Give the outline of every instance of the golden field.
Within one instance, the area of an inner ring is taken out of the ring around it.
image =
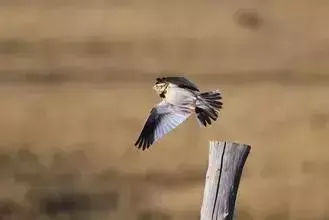
[[[208,153],[209,140],[224,140],[250,144],[252,149],[245,166],[238,193],[236,209],[237,220],[274,220],[307,219],[324,220],[329,218],[329,194],[326,190],[329,185],[329,43],[328,18],[329,2],[297,0],[241,1],[134,1],[130,0],[116,1],[51,1],[28,1],[13,0],[0,2],[0,219],[46,219],[185,220],[199,219]],[[152,90],[154,79],[160,74],[185,74],[203,90],[220,89],[223,94],[224,107],[217,123],[201,130],[196,120],[191,118],[145,152],[138,151],[133,145],[150,110],[160,100]]]

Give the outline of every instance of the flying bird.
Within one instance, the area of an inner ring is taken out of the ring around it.
[[[222,108],[221,94],[218,90],[203,92],[200,91],[197,86],[185,77],[160,77],[162,78],[157,78],[153,88],[160,97],[162,101],[152,108],[139,136],[134,145],[143,150],[147,149],[166,134],[182,123],[194,113],[200,125],[205,127],[215,121],[217,120],[219,112]]]

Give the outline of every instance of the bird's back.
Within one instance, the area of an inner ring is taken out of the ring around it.
[[[193,91],[189,90],[190,89],[181,88],[175,85],[170,83],[167,88],[167,90],[165,96],[165,100],[170,103],[176,105],[188,105],[192,107],[195,103],[196,97]]]

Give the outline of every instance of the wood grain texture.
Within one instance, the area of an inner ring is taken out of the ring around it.
[[[210,147],[208,167],[206,177],[206,181],[202,206],[201,211],[201,220],[229,220],[233,219],[236,197],[241,176],[245,162],[249,154],[251,148],[249,145],[227,142],[210,141]]]

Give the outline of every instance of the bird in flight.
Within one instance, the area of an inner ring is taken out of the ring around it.
[[[160,97],[162,101],[152,108],[139,136],[134,145],[143,150],[147,149],[166,134],[182,123],[194,113],[200,125],[205,127],[211,124],[211,120],[216,121],[218,117],[219,112],[222,108],[221,94],[218,90],[203,92],[200,91],[197,86],[185,77],[160,77],[162,78],[157,78],[153,88]]]

